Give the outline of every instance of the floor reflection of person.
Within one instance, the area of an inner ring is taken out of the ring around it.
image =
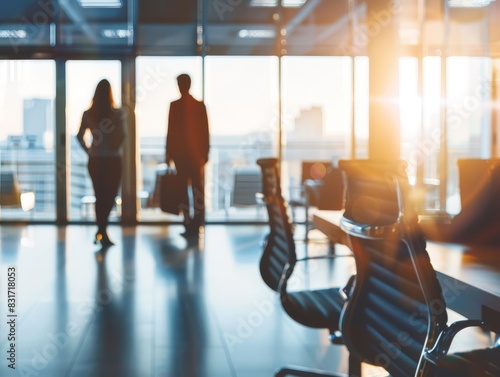
[[[83,113],[81,124],[77,137],[78,141],[89,157],[88,168],[95,194],[95,214],[98,227],[94,242],[107,246],[114,245],[107,233],[108,218],[115,201],[122,175],[122,146],[126,135],[125,114],[121,109],[115,108],[112,91],[109,81],[105,79],[98,83],[89,109]],[[85,135],[91,133],[91,140],[88,144]]]

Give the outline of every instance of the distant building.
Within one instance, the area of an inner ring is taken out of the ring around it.
[[[317,106],[314,106],[309,109],[302,109],[295,120],[295,126],[293,131],[288,132],[288,142],[305,141],[319,141],[323,136],[323,112],[321,107]]]
[[[51,148],[53,144],[54,112],[52,99],[32,98],[23,100],[23,134],[26,138],[28,148]]]

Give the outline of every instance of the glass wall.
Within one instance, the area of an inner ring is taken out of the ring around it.
[[[5,60],[0,62],[0,160],[1,186],[0,219],[15,219],[54,220],[55,216],[54,117],[55,83],[55,65],[54,61],[38,60]]]
[[[193,94],[207,103],[212,139],[212,149],[206,171],[208,221],[258,219],[265,212],[252,202],[250,208],[242,208],[235,196],[235,182],[240,173],[255,174],[255,160],[261,156],[278,156],[278,142],[282,142],[284,196],[290,199],[301,196],[302,161],[368,157],[368,72],[367,45],[377,32],[367,24],[366,3],[298,0],[264,0],[215,2],[206,0],[165,1],[55,1],[20,0],[0,4],[0,53],[3,59],[18,59],[0,61],[0,109],[1,113],[0,144],[2,172],[9,172],[22,191],[35,192],[34,210],[23,212],[18,199],[13,205],[1,204],[1,218],[51,219],[55,217],[54,126],[55,65],[52,60],[33,60],[34,56],[46,59],[83,59],[67,63],[67,109],[67,129],[71,170],[69,220],[93,220],[93,194],[86,168],[87,158],[75,141],[82,113],[88,107],[97,81],[106,76],[112,82],[116,98],[120,100],[121,66],[116,57],[136,57],[135,77],[126,77],[125,93],[135,93],[128,80],[136,79],[137,99],[138,193],[140,200],[139,216],[143,221],[173,220],[157,209],[156,171],[164,156],[169,102],[178,97],[175,76],[185,71],[193,77]],[[414,56],[421,52],[430,56],[423,58],[422,99],[418,92],[418,65],[416,58],[401,58],[401,156],[410,163],[410,176],[419,178],[425,187],[424,207],[459,212],[457,158],[498,156],[498,133],[491,130],[491,120],[498,123],[498,116],[492,117],[491,60],[480,56],[500,56],[499,27],[500,1],[482,7],[444,7],[442,2],[426,2],[424,9],[409,1],[398,13],[399,34],[403,55]],[[446,80],[441,78],[441,54],[458,56],[446,59]],[[446,204],[440,198],[439,187],[447,188]],[[118,204],[111,217],[119,219],[120,209]]]
[[[108,79],[111,84],[116,107],[121,105],[121,63],[117,61],[67,61],[66,66],[66,120],[67,134],[70,135],[69,140],[70,188],[68,195],[69,201],[69,220],[94,220],[94,203],[95,199],[92,186],[87,168],[88,157],[79,144],[76,138],[81,122],[83,112],[89,108],[98,82],[102,79]],[[117,203],[110,216],[110,220],[117,220],[120,215],[120,199],[117,197]]]
[[[191,94],[198,99],[202,100],[202,60],[198,57],[137,57],[136,62],[136,118],[138,141],[140,157],[140,165],[138,173],[138,185],[137,189],[140,199],[140,219],[144,221],[169,220],[178,220],[176,216],[164,214],[159,208],[159,193],[157,185],[157,172],[160,164],[165,162],[165,146],[167,130],[167,122],[170,102],[180,98],[176,77],[182,73],[190,74],[192,81]]]
[[[238,220],[262,218],[265,211],[255,204],[253,192],[248,194],[253,197],[239,200],[234,190],[236,179],[243,175],[254,176],[255,172],[260,172],[255,161],[261,157],[277,157],[278,111],[278,59],[274,57],[211,57],[206,58],[205,78],[206,102],[210,125],[211,141],[210,158],[206,173],[207,220]]]
[[[418,62],[416,58],[400,58],[400,108],[401,130],[401,157],[409,163],[408,174],[414,183],[419,167],[423,173],[422,192],[423,208],[432,210],[445,209],[448,213],[455,214],[460,211],[460,200],[458,168],[457,161],[461,158],[487,158],[492,155],[491,144],[491,99],[492,93],[491,62],[488,58],[452,57],[447,59],[446,102],[446,151],[442,150],[441,116],[442,112],[441,87],[441,59],[437,57],[426,57],[423,61],[423,110],[421,106],[418,91]],[[446,181],[447,192],[446,203],[440,203],[439,190],[442,181]],[[446,152],[446,161],[441,161],[440,156]]]

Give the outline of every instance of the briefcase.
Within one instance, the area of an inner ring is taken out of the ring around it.
[[[160,176],[160,209],[164,212],[179,215],[182,203],[187,203],[187,191],[183,187],[180,181],[175,169],[168,167],[164,175]]]

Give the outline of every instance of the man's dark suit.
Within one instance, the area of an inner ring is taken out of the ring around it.
[[[187,193],[189,180],[191,182],[193,193],[193,203],[194,213],[192,218],[189,212],[190,207],[187,198],[181,207],[184,216],[184,224],[187,231],[197,232],[200,226],[204,224],[205,210],[204,185],[204,164],[208,161],[209,145],[209,134],[206,108],[203,102],[198,101],[188,94],[184,94],[180,99],[170,103],[166,149],[166,156],[167,162],[174,161],[183,189]]]

